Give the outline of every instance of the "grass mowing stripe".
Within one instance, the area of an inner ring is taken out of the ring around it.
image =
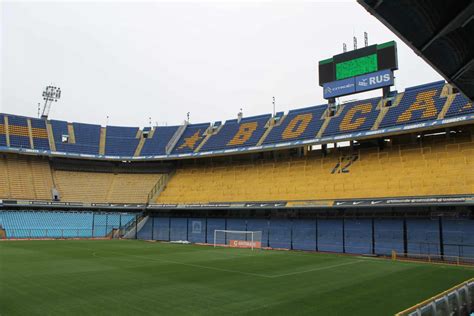
[[[213,248],[201,246],[112,240],[108,241],[32,241],[0,243],[0,315],[12,316],[21,315],[207,315],[239,314],[244,315],[285,315],[289,314],[308,315],[391,315],[426,298],[474,276],[474,270],[462,267],[410,263],[335,254],[305,253],[289,251],[261,251],[253,253],[244,249]]]
[[[282,274],[270,276],[270,278],[277,278],[289,276],[306,273],[319,271],[324,270],[331,269],[343,266],[356,264],[359,263],[364,262],[364,260],[355,260],[357,261],[352,261],[343,263],[325,266],[319,267],[312,269],[302,271],[298,271]]]
[[[163,262],[181,265],[199,268],[203,269],[207,269],[225,272],[242,274],[252,276],[267,278],[277,278],[306,273],[324,270],[331,269],[347,265],[351,265],[359,263],[364,262],[364,260],[359,260],[353,261],[337,264],[324,266],[320,266],[312,269],[301,271],[297,271],[283,274],[273,275],[267,275],[254,273],[250,273],[242,271],[233,270],[207,266],[174,261],[166,259],[157,259],[140,256],[132,255],[134,257],[150,261],[154,261]],[[100,258],[107,259],[106,257],[102,257],[95,255],[95,256]],[[96,254],[96,251],[92,255]],[[112,254],[117,254],[116,252]]]

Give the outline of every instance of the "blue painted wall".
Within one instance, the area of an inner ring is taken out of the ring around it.
[[[438,219],[434,220],[428,219],[407,219],[407,247],[408,253],[418,254],[422,254],[427,255],[427,254],[436,255],[440,255],[439,223]]]
[[[318,251],[339,252],[343,252],[343,219],[323,219],[325,220],[318,219],[318,223],[317,230]]]
[[[375,253],[387,255],[391,255],[392,250],[394,250],[398,253],[404,253],[403,226],[403,219],[375,219],[374,224]]]
[[[316,220],[313,219],[309,220],[301,219],[303,220],[293,220],[293,230],[292,239],[293,249],[300,250],[307,250],[316,251],[316,240],[317,236],[316,231]]]
[[[344,224],[345,224],[344,238],[345,240],[345,249],[346,253],[361,254],[372,254],[372,219],[346,219]]]

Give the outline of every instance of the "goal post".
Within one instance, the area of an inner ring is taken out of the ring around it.
[[[242,248],[260,249],[261,247],[262,231],[247,231],[225,230],[214,230],[214,247],[223,246],[223,247]]]

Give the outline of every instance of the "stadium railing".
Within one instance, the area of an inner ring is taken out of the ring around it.
[[[150,191],[147,196],[147,202],[149,203],[153,203],[158,195],[160,193],[165,189],[167,184],[173,175],[174,175],[175,171],[169,172],[171,173],[161,175],[161,176]]]
[[[474,278],[472,278],[447,290],[437,295],[417,304],[394,315],[398,316],[445,315],[473,315],[470,313],[474,312]]]
[[[6,235],[6,239],[34,239],[51,238],[56,239],[79,238],[104,238],[109,237],[110,233],[115,228],[111,225],[107,227],[99,227],[95,229],[57,229],[51,228],[47,229],[35,228],[18,229],[18,228],[13,229],[9,229]]]
[[[432,263],[454,264],[459,265],[470,265],[474,264],[474,257],[462,256],[458,256],[435,254],[430,254],[402,253],[393,251],[391,256],[392,260],[407,261],[424,261]]]

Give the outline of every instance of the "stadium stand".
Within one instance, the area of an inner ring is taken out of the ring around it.
[[[466,98],[441,82],[408,88],[403,94],[394,92],[388,96],[394,101],[389,107],[379,98],[349,102],[339,106],[334,116],[329,116],[326,105],[292,110],[286,115],[280,111],[273,119],[270,114],[215,123],[211,129],[209,123],[147,128],[94,125],[53,120],[49,121],[0,113],[0,145],[20,148],[29,155],[5,153],[0,157],[0,187],[1,224],[9,236],[26,237],[69,237],[65,231],[71,229],[70,237],[105,237],[122,222],[120,218],[94,211],[63,225],[66,215],[53,214],[48,205],[54,205],[55,209],[68,208],[71,214],[76,214],[74,207],[93,208],[151,210],[136,229],[137,238],[163,240],[188,240],[192,242],[211,243],[215,229],[262,231],[262,243],[265,247],[336,252],[390,255],[392,251],[449,258],[474,257],[473,222],[462,207],[456,207],[456,217],[432,215],[432,209],[409,206],[403,216],[393,215],[390,207],[382,207],[382,213],[365,214],[363,208],[348,216],[348,209],[326,208],[320,212],[311,206],[316,202],[331,202],[361,199],[402,200],[413,198],[466,197],[465,201],[471,201],[474,191],[474,162],[474,133],[469,121],[458,125],[457,119],[474,112]],[[295,149],[278,144],[376,129],[449,118],[450,125],[396,135],[350,140],[347,147],[302,145]],[[261,144],[276,145],[278,149],[247,154],[240,153],[196,159],[154,160],[156,155],[197,153],[256,146]],[[80,157],[41,157],[50,147],[53,152],[55,146],[57,151],[84,155]],[[265,209],[265,204],[284,203],[285,211]],[[118,156],[147,158],[139,161],[106,158]],[[16,215],[4,215],[10,212],[5,203],[11,199]],[[230,207],[227,211],[219,209],[219,202]],[[307,202],[311,205],[302,211],[297,208]],[[264,211],[253,205],[261,203]],[[20,233],[26,226],[28,235]],[[90,220],[91,215],[94,223],[82,224]],[[59,198],[53,201],[55,192]],[[25,151],[29,148],[40,151]]]
[[[394,144],[382,150],[377,148],[363,148],[352,151],[348,148],[340,148],[324,157],[316,154],[305,157],[283,159],[278,161],[264,160],[254,162],[213,164],[200,166],[196,165],[185,165],[178,169],[165,190],[156,201],[160,203],[180,203],[238,201],[266,201],[378,197],[412,196],[458,194],[472,194],[474,190],[474,173],[465,171],[474,169],[474,139],[470,137],[449,141],[437,139],[419,144]],[[442,177],[434,170],[439,170]]]
[[[220,130],[216,134],[211,136],[207,142],[201,147],[200,151],[217,150],[223,148],[231,148],[251,146],[255,146],[265,132],[265,126],[271,117],[271,114],[240,119],[240,123],[237,119],[226,121]]]
[[[131,221],[135,219],[135,215],[124,213],[109,213],[105,214],[90,212],[74,212],[30,211],[4,211],[0,213],[0,225],[5,229],[7,238],[81,238],[106,237],[113,229],[117,229],[128,225]]]
[[[54,181],[61,196],[61,200],[75,202],[79,201],[94,202],[125,203],[146,203],[148,194],[158,180],[162,176],[159,174],[144,174],[125,173],[119,174],[100,172],[94,172],[53,170]]]
[[[377,108],[380,98],[371,99],[343,104],[335,116],[331,118],[330,122],[323,134],[324,136],[350,132],[355,131],[361,132],[362,131],[370,130],[378,116],[380,112]]]
[[[0,146],[7,146],[6,131],[5,126],[4,115],[2,114],[0,114]]]
[[[402,99],[397,106],[390,107],[381,124],[380,127],[385,127],[411,123],[420,122],[432,119],[436,119],[442,109],[446,99],[440,96],[444,83],[445,82],[437,82],[410,88],[406,89]]]
[[[449,108],[445,116],[446,117],[453,117],[470,113],[474,113],[474,108],[473,103],[468,100],[463,94],[459,93],[458,94],[457,93],[453,102]]]
[[[54,133],[54,139],[57,151],[68,152],[72,152],[82,154],[90,154],[99,155],[100,130],[100,125],[77,123],[68,124],[67,122],[63,121],[51,120],[53,135]],[[65,140],[64,136],[68,136]]]
[[[12,156],[8,155],[0,157],[0,175],[2,179],[0,182],[0,198],[28,199],[35,200],[51,200],[52,178],[49,163],[45,160],[37,157],[19,156]]]
[[[179,126],[159,126],[161,127],[156,126],[151,133],[152,133],[151,137],[147,138],[144,143],[143,147],[141,151],[141,155],[145,156],[152,155],[166,155],[166,146],[169,142],[175,133]]]
[[[185,131],[181,136],[173,150],[173,153],[191,153],[199,146],[200,142],[204,139],[206,130],[210,127],[210,123],[202,123],[198,124],[191,124],[187,125]]]
[[[48,150],[50,149],[47,130],[46,127],[46,121],[41,119],[32,118],[30,119],[31,123],[33,145],[34,149],[44,150]]]
[[[74,133],[76,145],[81,145],[82,147],[81,149],[82,153],[93,154],[98,154],[99,143],[100,139],[100,126],[98,125],[78,123],[73,123]]]
[[[270,144],[298,139],[298,140],[302,140],[310,138],[315,138],[323,122],[323,115],[326,111],[327,106],[323,105],[294,110],[291,110],[282,120],[279,124],[274,126],[267,136],[263,143],[264,144]]]
[[[277,113],[272,120],[270,114],[261,115],[247,118],[228,120],[222,126],[220,122],[215,122],[211,130],[210,123],[190,124],[179,126],[157,126],[152,129],[148,128],[109,126],[102,128],[98,125],[68,122],[55,120],[48,121],[11,115],[0,114],[0,147],[5,147],[56,151],[62,153],[81,155],[105,155],[111,157],[130,157],[163,156],[169,154],[185,154],[217,151],[262,145],[275,145],[314,139],[321,137],[337,136],[346,133],[361,132],[430,121],[446,118],[462,117],[474,113],[474,107],[465,96],[459,93],[451,94],[453,88],[440,81],[409,88],[401,93],[393,92],[388,95],[392,102],[378,98],[355,101],[340,105],[334,116],[328,116],[327,105],[322,105],[292,110],[286,115],[282,112]]]
[[[25,148],[31,148],[28,126],[27,118],[19,116],[7,115],[8,123],[8,131],[10,143],[10,147]]]
[[[133,156],[137,147],[139,142],[139,138],[137,138],[137,134],[140,128],[136,127],[127,127],[111,126],[107,126],[106,131],[105,154],[113,156]]]

